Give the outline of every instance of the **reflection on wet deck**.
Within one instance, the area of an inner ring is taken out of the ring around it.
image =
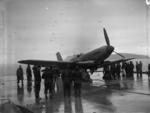
[[[82,93],[82,97],[79,97],[75,98],[72,90],[72,96],[69,98],[64,98],[63,95],[62,90],[57,91],[57,95],[56,93],[53,99],[45,100],[44,95],[44,87],[42,84],[40,93],[41,99],[42,100],[36,101],[35,102],[34,91],[34,83],[28,83],[25,81],[23,86],[19,85],[17,86],[16,82],[15,77],[9,77],[2,81],[0,81],[1,87],[0,85],[1,99],[4,98],[9,99],[15,103],[21,105],[25,106],[36,113],[91,113],[108,112],[112,113],[117,112],[127,113],[134,112],[149,112],[150,110],[150,97],[149,99],[150,93],[150,83],[148,79],[147,75],[143,75],[143,78],[138,78],[135,74],[133,79],[127,79],[108,81],[103,81],[101,77],[101,75],[96,75],[96,74],[92,76],[94,80],[92,84],[83,84]],[[2,104],[3,100],[1,100]],[[61,82],[60,85],[61,87]]]

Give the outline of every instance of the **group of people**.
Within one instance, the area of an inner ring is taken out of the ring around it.
[[[104,74],[103,79],[108,80],[113,80],[120,79],[121,75],[121,71],[122,73],[122,77],[133,78],[134,68],[135,67],[136,67],[136,72],[138,77],[140,75],[141,78],[142,76],[142,63],[141,61],[139,62],[136,61],[136,65],[134,66],[134,64],[131,60],[130,62],[122,62],[122,64],[119,63],[115,64],[115,63],[113,64],[104,66],[103,71]]]
[[[85,79],[85,78],[89,78],[89,76],[90,75],[85,73],[87,73],[86,70],[85,70],[81,68],[77,65],[68,65],[70,64],[66,65],[61,70],[56,68],[56,67],[51,66],[49,67],[45,67],[45,69],[42,69],[40,66],[34,65],[31,70],[31,66],[29,64],[26,69],[27,81],[28,83],[32,82],[32,73],[34,76],[34,83],[35,95],[36,99],[39,99],[40,97],[39,95],[41,87],[41,81],[43,78],[44,82],[44,90],[45,98],[47,99],[49,93],[49,97],[52,98],[55,93],[55,87],[57,87],[57,91],[59,88],[57,82],[59,77],[60,79],[61,77],[63,86],[64,93],[64,97],[70,97],[72,88],[74,89],[74,93],[75,97],[80,97],[81,95],[82,81],[86,80]],[[141,60],[140,62],[136,62],[135,66],[134,64],[131,60],[130,62],[126,62],[118,63],[117,64],[113,63],[110,65],[105,65],[103,69],[104,76],[103,77],[104,80],[117,80],[121,78],[122,77],[133,78],[134,71],[137,75],[139,78],[139,74],[141,78],[142,76],[142,64]],[[21,80],[22,85],[23,83],[23,78],[24,80],[23,74],[23,70],[21,66],[19,66],[19,67],[17,70],[17,83],[19,84]],[[150,79],[150,63],[148,66],[148,73]],[[88,76],[84,77],[84,75],[88,75]]]
[[[42,69],[40,66],[34,65],[31,70],[31,66],[29,64],[26,69],[27,84],[28,83],[32,82],[32,72],[34,76],[34,81],[35,97],[36,99],[40,99],[40,97],[41,81],[43,78],[44,82],[44,92],[46,100],[49,96],[49,98],[52,98],[55,92],[55,87],[57,87],[57,91],[59,88],[57,84],[58,78],[61,77],[63,85],[64,93],[64,97],[70,97],[71,95],[71,89],[73,86],[74,90],[74,95],[80,97],[81,95],[82,77],[82,72],[80,68],[76,65],[66,65],[64,69],[60,70],[59,70],[56,68],[51,66],[49,67],[45,67],[45,69]],[[22,85],[23,83],[24,78],[23,75],[23,69],[20,64],[20,66],[17,70],[17,84],[19,84],[21,80]]]
[[[24,75],[23,69],[21,65],[19,65],[19,67],[16,72],[17,78],[17,84],[19,84],[21,80],[22,86],[24,82],[23,83],[24,78],[23,74]],[[32,73],[30,65],[28,65],[26,70],[27,80],[28,82],[32,81]]]
[[[108,80],[119,79],[120,77],[121,66],[119,62],[118,64],[113,64],[104,66],[103,71],[104,76],[103,77],[104,80]]]
[[[126,62],[122,63],[122,67],[121,67],[123,72],[122,76],[125,77],[129,78],[127,77],[132,78],[133,78],[134,70],[134,65],[132,61],[128,62]]]
[[[63,83],[64,95],[64,97],[70,97],[71,95],[71,91],[72,85],[74,89],[74,93],[75,97],[80,97],[81,95],[82,80],[82,72],[83,72],[81,68],[80,68],[76,65],[72,66],[66,66],[66,67],[62,73],[61,75]]]
[[[44,84],[45,90],[44,91],[45,97],[47,100],[47,95],[49,92],[49,97],[52,98],[55,91],[54,89],[56,84],[57,87],[57,80],[59,76],[60,78],[60,74],[58,70],[51,67],[48,68],[46,68],[43,70],[42,79],[44,79]],[[57,88],[58,90],[58,87]]]

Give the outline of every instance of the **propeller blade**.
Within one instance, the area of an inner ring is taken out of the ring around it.
[[[105,40],[107,45],[110,46],[110,43],[109,38],[105,29],[104,27],[103,29]]]
[[[125,56],[121,55],[122,54],[115,52],[117,51],[114,51],[116,54],[125,59]]]

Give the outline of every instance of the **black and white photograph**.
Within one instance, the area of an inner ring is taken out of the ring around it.
[[[149,113],[150,111],[150,0],[0,0],[0,113]]]

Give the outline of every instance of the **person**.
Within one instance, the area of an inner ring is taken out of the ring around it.
[[[116,71],[117,79],[120,79],[120,76],[121,66],[119,62],[116,66]]]
[[[110,69],[113,80],[117,79],[116,78],[116,68],[115,64],[111,64],[111,68]]]
[[[82,69],[78,69],[80,68],[76,65],[74,75],[74,79],[75,77],[74,82],[74,91],[75,97],[80,97],[81,95],[82,79]]]
[[[148,79],[150,79],[150,64],[148,64]]]
[[[85,82],[92,83],[93,81],[90,76],[90,73],[86,71],[88,70],[84,69],[82,71],[82,81]],[[73,68],[72,72],[74,72],[75,68]],[[71,77],[74,79],[74,76]]]
[[[53,82],[53,76],[52,67],[48,68],[46,68],[43,73],[42,78],[43,80],[44,78],[44,84],[45,90],[44,91],[46,100],[48,98],[47,96],[48,90],[49,92],[49,97],[52,98],[53,94],[53,88],[54,90],[53,85],[54,87]]]
[[[58,92],[59,91],[58,80],[59,76],[60,78],[60,73],[58,69],[54,68],[56,69],[53,69],[53,88],[55,93],[55,84]]]
[[[125,70],[126,72],[126,77],[129,78],[130,76],[130,65],[128,61],[126,64]]]
[[[40,99],[39,93],[40,93],[41,82],[41,78],[40,67],[38,66],[33,66],[34,80],[35,96],[36,99]]]
[[[129,65],[130,69],[130,77],[133,78],[134,66],[133,62],[131,60]]]
[[[28,64],[27,68],[26,69],[27,81],[28,82],[32,81],[32,74],[30,65]]]
[[[30,65],[28,64],[27,68],[26,68],[27,82],[27,90],[30,95],[31,95],[32,87],[32,74]]]
[[[139,65],[137,60],[136,62],[136,66],[137,78],[139,75]]]
[[[17,83],[18,85],[21,80],[22,84],[23,86],[23,78],[24,80],[23,75],[23,70],[20,64],[19,67],[20,68],[18,68],[16,73],[17,77]]]
[[[142,67],[143,65],[141,61],[139,63],[139,72],[141,78],[142,76]]]
[[[126,62],[122,62],[122,76],[125,77],[126,77],[126,69],[125,71],[126,67]]]
[[[103,75],[104,73],[103,79],[106,80],[111,80],[112,79],[110,71],[110,68],[109,67],[111,66],[107,65],[105,67],[104,65]]]
[[[72,72],[71,74],[70,64],[69,66],[68,64],[62,72],[61,77],[63,82],[64,96],[65,97],[70,97],[71,95],[71,82],[72,84],[71,76]]]

